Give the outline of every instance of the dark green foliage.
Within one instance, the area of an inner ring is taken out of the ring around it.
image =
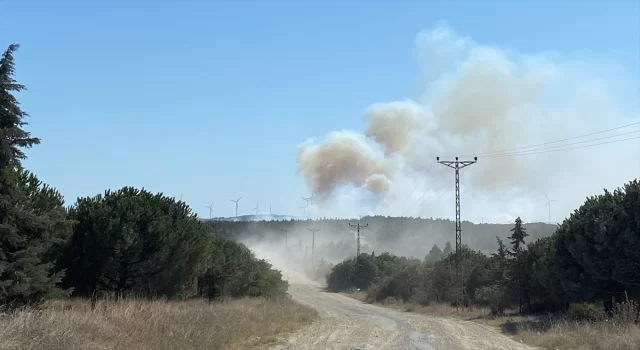
[[[23,128],[28,123],[23,119],[28,116],[20,107],[13,93],[23,90],[24,86],[20,85],[13,79],[14,69],[13,53],[18,49],[18,44],[9,46],[0,59],[0,305],[11,308],[27,304],[36,304],[49,298],[63,295],[67,292],[56,286],[64,272],[55,267],[54,259],[62,243],[68,237],[70,224],[67,220],[62,197],[55,189],[43,184],[35,175],[23,169],[21,161],[26,158],[23,150],[39,143],[39,139],[31,137]]]
[[[442,259],[444,255],[442,250],[436,245],[434,245],[425,258],[425,261],[432,262],[438,261]]]
[[[336,265],[327,276],[327,283],[330,290],[335,291],[348,290],[354,288],[364,289],[368,287],[368,297],[372,300],[383,300],[390,297],[400,300],[427,304],[431,301],[442,302],[453,302],[452,294],[454,290],[453,286],[455,279],[455,255],[452,254],[441,260],[435,261],[423,261],[400,257],[387,253],[383,253],[378,256],[362,255],[358,263],[355,258],[346,260]],[[465,246],[461,251],[461,260],[460,265],[462,272],[460,277],[465,279],[467,294],[474,295],[476,290],[484,285],[488,276],[486,272],[489,268],[490,259],[482,253],[472,250]]]
[[[264,260],[259,260],[245,245],[217,236],[210,235],[208,227],[202,223],[185,203],[163,195],[127,187],[114,192],[110,191],[91,198],[80,198],[70,210],[70,217],[75,220],[74,231],[61,261],[68,271],[64,284],[75,288],[75,296],[95,296],[97,292],[107,292],[119,295],[132,293],[136,295],[147,296],[186,297],[198,295],[210,298],[254,296],[271,297],[284,296],[289,285],[282,279],[282,275]]]
[[[564,286],[572,298],[586,301],[597,298],[621,297],[625,290],[631,297],[640,297],[640,234],[640,183],[635,180],[612,192],[605,190],[604,194],[588,198],[585,203],[560,225],[556,244],[558,264]]]
[[[600,305],[595,304],[591,303],[575,303],[570,305],[568,309],[568,315],[573,319],[579,321],[601,321],[606,318],[606,314]]]
[[[509,281],[512,285],[510,289],[514,292],[514,297],[518,300],[519,312],[522,313],[523,302],[526,300],[530,310],[531,304],[528,292],[529,278],[530,277],[527,273],[524,256],[525,244],[525,239],[528,235],[525,228],[522,225],[522,221],[519,216],[515,221],[515,225],[511,231],[512,233],[509,238],[511,242],[511,248],[506,252],[513,259],[510,263],[509,277]]]
[[[266,261],[257,259],[252,251],[243,244],[234,242],[225,238],[213,236],[208,241],[208,259],[205,272],[198,279],[198,294],[211,300],[220,297],[241,297],[245,296],[258,297],[280,297],[285,295],[289,284],[283,280],[280,272],[276,270]]]
[[[173,296],[191,287],[197,276],[204,268],[203,263],[206,252],[208,231],[184,203],[162,195],[127,187],[114,192],[110,191],[91,198],[79,198],[69,215],[76,223],[63,260],[68,272],[64,283],[75,289],[75,295],[90,296],[100,290],[119,293],[133,292],[145,295],[164,295]]]
[[[454,252],[451,244],[448,240],[443,251],[443,257],[446,257]]]
[[[30,133],[22,128],[28,124],[24,119],[29,116],[26,112],[22,111],[16,98],[12,93],[21,91],[25,89],[24,85],[19,84],[14,80],[15,66],[13,54],[19,48],[19,44],[11,44],[0,59],[0,129],[2,133],[0,139],[0,177],[7,167],[21,167],[20,161],[25,158],[24,149],[29,148],[40,143],[40,139],[31,137]]]
[[[355,287],[354,280],[356,273],[355,269],[356,263],[356,258],[351,258],[337,264],[330,270],[326,277],[327,284],[327,288],[331,291],[336,292],[349,289]]]

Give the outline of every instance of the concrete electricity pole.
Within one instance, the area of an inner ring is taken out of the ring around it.
[[[312,268],[314,265],[314,255],[315,237],[315,233],[322,230],[321,229],[313,228],[312,228],[307,229],[312,232],[312,243],[311,254],[311,258]]]
[[[366,227],[368,227],[368,224],[364,224],[364,225],[359,223],[355,225],[350,223],[349,224],[350,226],[356,228],[357,230],[357,254],[356,259],[359,259],[360,253],[360,229]]]
[[[457,156],[454,161],[440,161],[440,157],[437,157],[437,162],[455,170],[455,189],[456,221],[455,226],[456,242],[456,256],[455,260],[456,270],[456,279],[459,278],[460,273],[459,269],[461,250],[461,220],[460,207],[459,170],[477,162],[477,157],[474,157],[474,161],[459,161]],[[464,276],[462,276],[462,295],[464,300],[465,295]]]

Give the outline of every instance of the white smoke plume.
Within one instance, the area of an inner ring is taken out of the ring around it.
[[[453,217],[454,171],[434,162],[437,156],[452,160],[456,155],[467,161],[478,155],[478,162],[463,171],[461,182],[466,219],[505,222],[521,215],[530,221],[547,219],[546,194],[559,201],[554,203],[555,221],[559,221],[582,203],[585,197],[600,193],[604,187],[611,189],[640,176],[640,143],[636,140],[576,150],[510,157],[483,157],[483,153],[510,149],[567,138],[636,122],[639,116],[637,100],[626,100],[615,93],[627,86],[637,87],[638,81],[628,81],[604,64],[583,58],[573,60],[551,53],[527,54],[476,43],[441,24],[418,35],[416,41],[423,91],[420,96],[402,101],[374,104],[363,114],[367,125],[365,132],[343,131],[332,132],[320,141],[308,140],[298,147],[297,157],[298,169],[309,189],[319,197],[317,213],[338,216],[368,214]],[[633,128],[618,131],[630,132]]]

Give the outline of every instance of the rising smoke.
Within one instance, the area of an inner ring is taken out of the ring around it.
[[[442,24],[418,35],[416,43],[424,90],[420,96],[402,101],[374,104],[363,113],[367,126],[364,132],[334,131],[319,141],[309,140],[299,145],[297,153],[298,169],[309,189],[319,197],[320,212],[361,214],[365,207],[368,213],[390,215],[453,216],[452,194],[441,197],[444,191],[453,191],[453,171],[435,163],[436,155],[447,160],[459,155],[465,160],[479,154],[479,162],[463,172],[462,186],[472,194],[476,205],[468,208],[476,222],[482,216],[495,221],[506,221],[522,215],[530,220],[547,220],[544,192],[558,199],[558,221],[581,203],[586,196],[601,192],[603,187],[616,187],[640,175],[639,165],[626,163],[614,172],[601,173],[611,161],[640,157],[640,148],[635,141],[581,150],[512,157],[483,158],[482,153],[509,149],[588,133],[637,121],[639,115],[636,102],[626,106],[611,93],[621,81],[590,61],[563,59],[551,54],[526,54],[476,43]],[[432,205],[441,199],[448,211]],[[622,158],[621,149],[627,150]]]

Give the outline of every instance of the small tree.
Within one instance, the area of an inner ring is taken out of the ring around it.
[[[443,257],[445,257],[445,258],[449,255],[453,253],[453,249],[451,243],[447,241],[445,245],[445,247],[443,251]]]
[[[429,262],[433,262],[441,260],[443,256],[443,251],[436,245],[434,245],[425,258],[425,261]]]

